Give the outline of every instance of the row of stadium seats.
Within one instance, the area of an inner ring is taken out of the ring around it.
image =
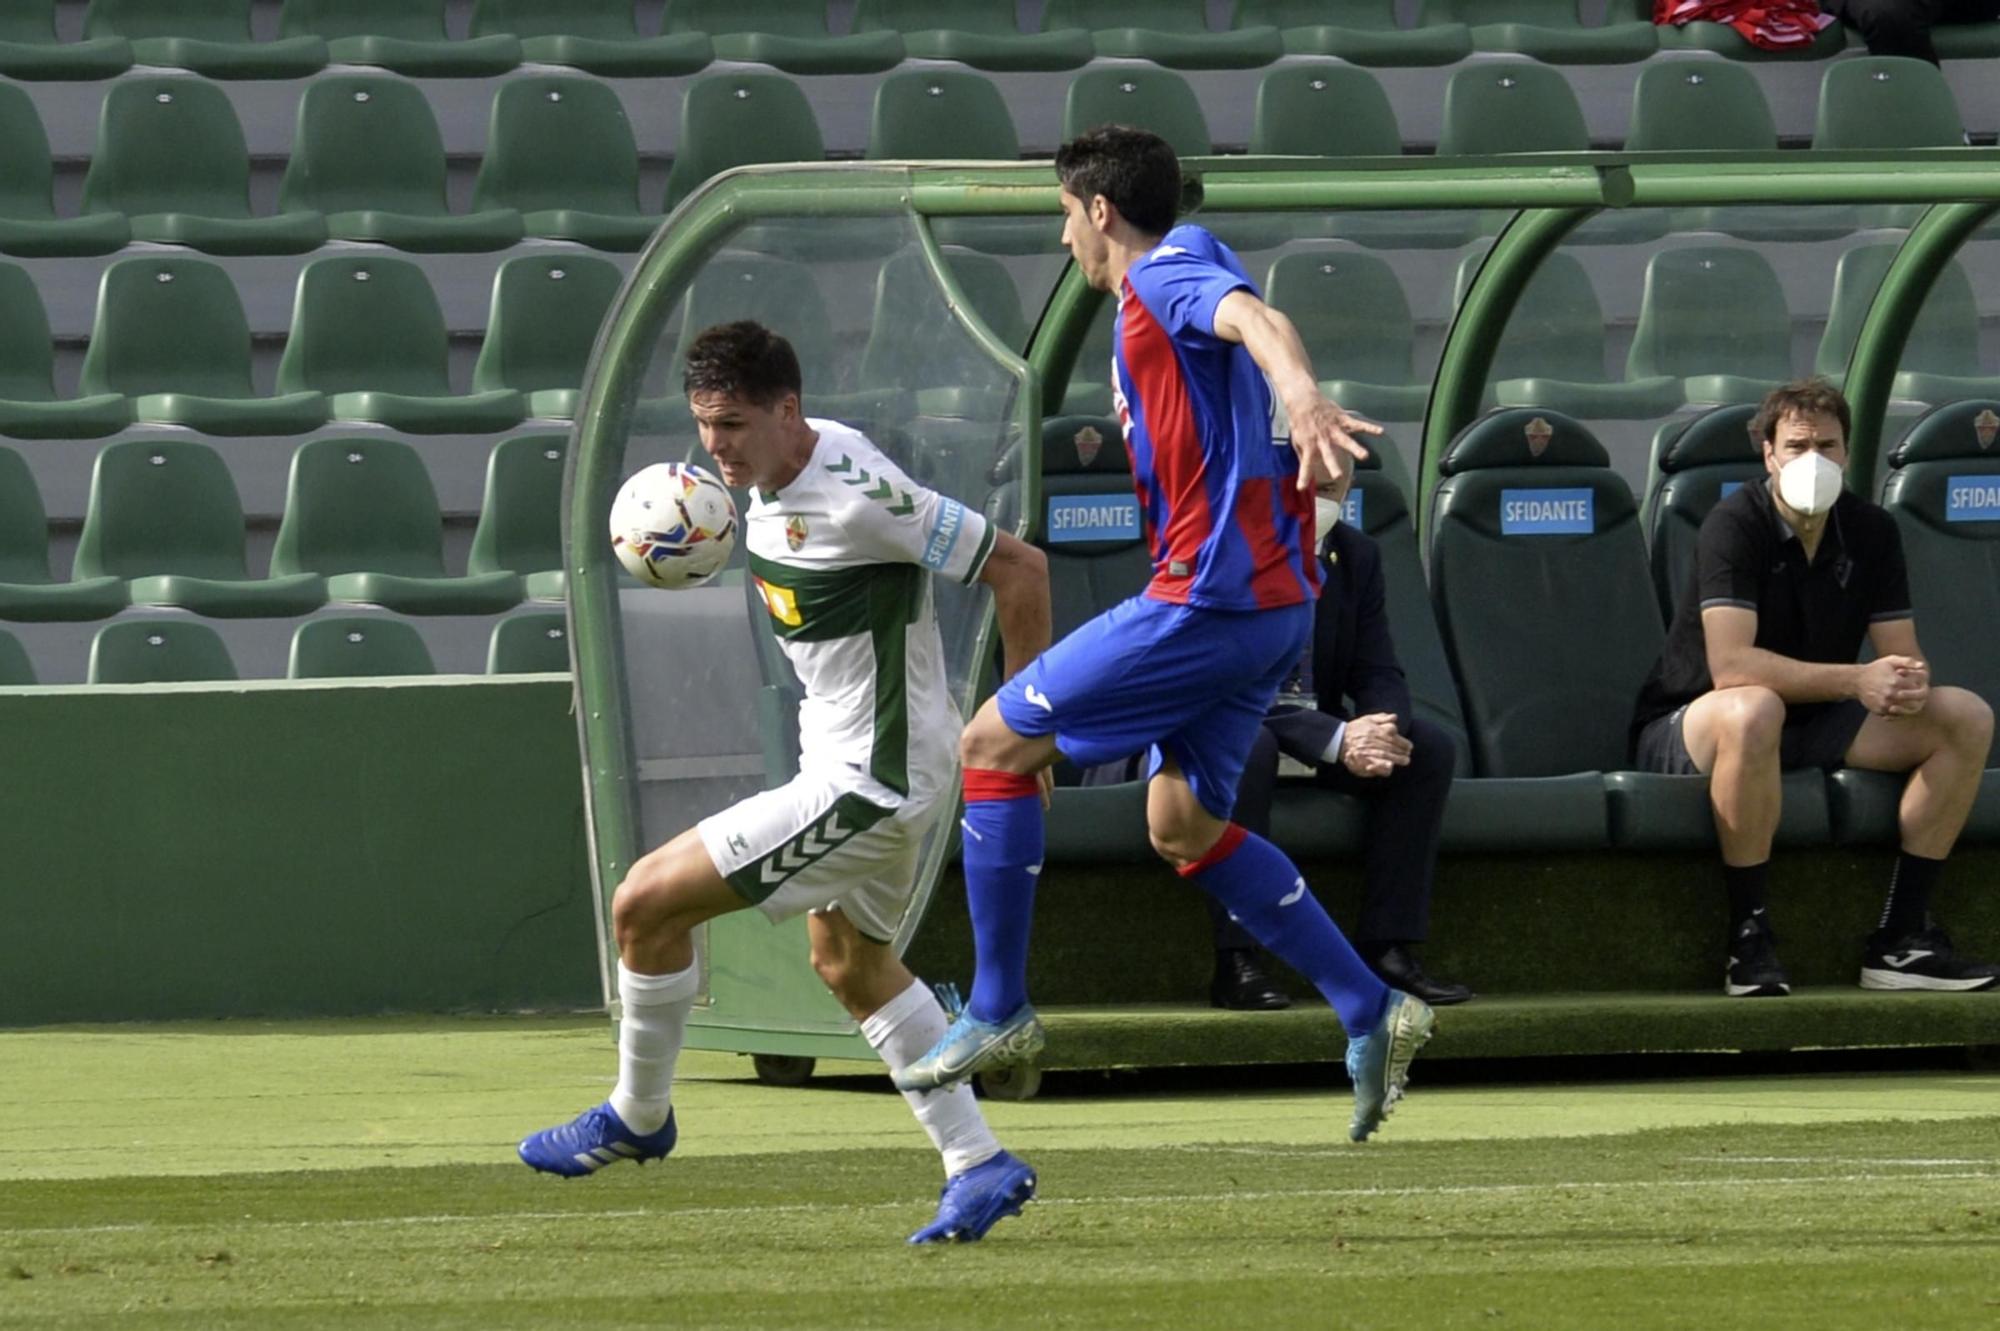
[[[109,444],[98,455],[71,579],[58,582],[51,574],[49,525],[35,481],[18,452],[0,447],[0,620],[81,621],[111,617],[129,606],[169,607],[218,618],[263,618],[305,615],[329,603],[366,604],[414,615],[497,614],[527,600],[563,598],[560,502],[565,436],[525,435],[500,441],[489,456],[484,498],[463,576],[446,572],[442,515],[428,469],[410,444],[388,438],[324,438],[305,443],[293,454],[284,511],[266,577],[253,577],[248,566],[246,520],[228,463],[204,442],[175,439],[132,439]]]
[[[92,684],[140,684],[233,680],[241,677],[225,641],[213,628],[192,621],[148,618],[116,621],[98,630],[90,645],[86,681]],[[432,653],[414,626],[400,620],[381,617],[329,616],[303,621],[291,635],[286,678],[316,679],[430,675],[437,672]],[[513,615],[496,622],[488,639],[487,674],[569,672],[570,666],[565,617],[559,610]],[[0,687],[33,686],[39,681],[27,651],[13,634],[0,629]]]
[[[1063,70],[1101,58],[1129,58],[1194,69],[1257,67],[1290,55],[1334,56],[1359,63],[1398,66],[1449,64],[1478,52],[1516,53],[1555,63],[1612,64],[1641,61],[1662,50],[1703,50],[1746,61],[1771,57],[1723,24],[1655,28],[1651,0],[1607,0],[1600,23],[1585,24],[1575,0],[1422,0],[1414,27],[1398,23],[1396,0],[1237,0],[1228,29],[1210,29],[1207,0],[1045,0],[1036,33],[1019,29],[1013,0],[859,0],[849,32],[833,33],[825,4],[780,0],[668,0],[660,34],[641,35],[632,0],[475,0],[466,39],[447,36],[446,0],[284,0],[278,41],[252,41],[251,0],[90,0],[81,44],[56,43],[55,0],[11,0],[0,20],[0,72],[19,78],[103,78],[139,63],[183,68],[227,78],[297,78],[336,62],[375,65],[427,77],[493,75],[525,62],[568,65],[612,76],[684,75],[717,60],[759,62],[798,73],[867,73],[887,70],[906,58],[955,61],[992,70]],[[1940,53],[1953,58],[2000,55],[2000,23],[1940,32]],[[1792,58],[1825,58],[1848,45],[1838,24]]]
[[[569,75],[504,82],[493,100],[488,145],[467,214],[447,207],[445,154],[433,111],[416,85],[382,76],[341,76],[313,82],[300,98],[294,139],[272,216],[253,216],[249,196],[250,160],[234,109],[216,85],[186,78],[130,78],[106,95],[78,218],[56,217],[46,133],[30,99],[0,84],[0,137],[13,147],[0,168],[0,249],[23,255],[104,254],[135,240],[186,245],[213,253],[300,253],[334,240],[372,241],[415,251],[496,250],[533,235],[617,250],[637,249],[673,205],[711,175],[747,163],[823,160],[827,150],[811,105],[796,83],[775,74],[724,74],[692,81],[683,96],[681,142],[656,213],[640,204],[638,154],[626,112],[610,87]],[[1327,156],[1398,155],[1404,144],[1386,94],[1368,71],[1333,63],[1283,66],[1262,78],[1249,148],[1258,153]],[[1588,151],[1592,146],[1577,99],[1559,71],[1523,61],[1462,67],[1446,86],[1440,155]],[[900,72],[878,85],[867,156],[877,159],[1017,160],[1022,149],[1005,101],[993,83],[973,73],[928,70]],[[1831,66],[1822,82],[1815,148],[1880,150],[1961,146],[1964,129],[1952,92],[1936,69],[1920,61],[1870,57]],[[1650,67],[1637,80],[1627,150],[1776,150],[1779,140],[1760,85],[1738,66]],[[1064,135],[1111,120],[1154,128],[1186,157],[1215,151],[1200,102],[1186,80],[1168,71],[1100,67],[1077,76],[1067,91]]]
[[[1346,516],[1381,544],[1390,624],[1417,712],[1460,739],[1460,773],[1446,840],[1460,845],[1672,848],[1712,843],[1705,780],[1626,772],[1626,730],[1641,681],[1660,651],[1670,598],[1684,591],[1695,530],[1716,500],[1763,468],[1747,437],[1748,407],[1703,416],[1663,452],[1643,510],[1585,427],[1560,414],[1500,409],[1469,426],[1448,449],[1434,503],[1427,571],[1402,485],[1376,461],[1359,471]],[[1903,534],[1922,640],[1937,680],[1964,685],[2000,705],[2000,672],[1989,646],[2000,615],[2000,402],[1959,403],[1929,413],[1892,452],[1884,501]],[[1062,508],[1130,501],[1123,450],[1099,446],[1114,427],[1108,419],[1051,420],[1045,433],[1043,546],[1049,556],[1058,636],[1142,586],[1148,565],[1133,513],[1129,532],[1057,520]],[[1893,834],[1895,794],[1871,774],[1789,775],[1781,842],[1822,845],[1844,820]],[[1315,819],[1294,829],[1307,847],[1340,852],[1358,846],[1361,818],[1330,815],[1320,792]],[[1989,772],[1973,834],[2000,837],[2000,771]],[[1106,848],[1057,844],[1052,823],[1052,858],[1103,858]]]

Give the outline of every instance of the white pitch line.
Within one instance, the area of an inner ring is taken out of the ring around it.
[[[1893,1166],[1924,1168],[1991,1165],[1996,1163],[1995,1158],[1917,1158],[1818,1156],[1750,1156],[1719,1155],[1684,1157],[1686,1163],[1740,1164],[1831,1164]]]
[[[1694,1180],[1633,1180],[1240,1191],[1226,1193],[1118,1195],[1037,1198],[1033,1204],[1042,1207],[1247,1203],[1302,1199],[1316,1200],[1495,1195],[1571,1191],[1680,1190],[1758,1186],[1813,1186],[1833,1184],[2000,1180],[2000,1171],[1965,1171],[1949,1173],[1892,1174],[1866,1173],[1787,1177],[1734,1177]],[[671,1220],[813,1212],[866,1212],[913,1209],[919,1201],[888,1201],[873,1203],[804,1203],[594,1211],[549,1211],[460,1214],[454,1213],[330,1220],[268,1221],[243,1220],[160,1224],[149,1222],[87,1226],[66,1226],[0,1229],[0,1235],[21,1237],[180,1231],[358,1229],[493,1223],[575,1221],[598,1222],[650,1218]]]

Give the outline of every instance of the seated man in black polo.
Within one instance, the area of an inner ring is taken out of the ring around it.
[[[1974,990],[2000,987],[2000,966],[1960,959],[1928,910],[1931,893],[1974,800],[1992,736],[1993,712],[1976,694],[1931,683],[1915,630],[1900,537],[1888,512],[1843,489],[1850,407],[1823,379],[1783,386],[1766,397],[1751,425],[1767,473],[1718,503],[1701,526],[1691,587],[1682,596],[1660,660],[1642,688],[1633,722],[1634,764],[1645,771],[1708,774],[1732,922],[1724,991],[1733,997],[1788,994],[1789,980],[1776,955],[1766,896],[1767,868],[1780,811],[1782,770],[1842,766],[1911,774],[1900,807],[1901,850],[1878,927],[1865,944],[1859,983],[1870,989]],[[1865,637],[1874,660],[1856,664]]]

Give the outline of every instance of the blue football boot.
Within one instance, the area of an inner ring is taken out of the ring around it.
[[[901,1091],[925,1091],[953,1085],[983,1071],[1027,1061],[1046,1046],[1045,1030],[1030,1005],[1024,1003],[1012,1014],[996,1024],[979,1020],[966,1011],[956,1012],[946,1032],[928,1052],[893,1076],[895,1086]]]
[[[1019,1215],[1025,1205],[1035,1197],[1037,1177],[1032,1167],[1004,1150],[997,1155],[948,1179],[942,1190],[936,1219],[909,1236],[909,1244],[979,1241],[1001,1218]]]
[[[539,1171],[571,1178],[589,1176],[605,1166],[627,1160],[641,1164],[668,1156],[677,1142],[677,1128],[672,1110],[660,1130],[646,1136],[632,1132],[608,1102],[588,1110],[570,1122],[534,1134],[520,1142],[517,1152],[524,1163]]]
[[[1346,1067],[1355,1089],[1355,1106],[1349,1137],[1356,1142],[1365,1141],[1391,1112],[1403,1094],[1412,1060],[1433,1032],[1434,1014],[1427,1004],[1411,995],[1392,988],[1377,1023],[1367,1035],[1350,1040],[1346,1056]]]

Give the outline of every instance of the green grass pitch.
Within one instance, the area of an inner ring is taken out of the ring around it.
[[[1043,1199],[977,1246],[910,1250],[901,1239],[927,1217],[939,1181],[935,1157],[881,1080],[844,1077],[798,1091],[762,1088],[734,1056],[689,1054],[678,1101],[684,1145],[670,1162],[569,1183],[533,1175],[512,1160],[512,1140],[603,1097],[614,1057],[601,1019],[70,1029],[0,1034],[0,1326],[368,1327],[1075,1328],[1624,1327],[2000,1327],[2000,1075],[1937,1071],[1517,1086],[1418,1084],[1377,1142],[1345,1143],[1346,1094],[1329,1088],[1176,1089],[1157,1080],[1072,1081],[1034,1102],[988,1106],[1001,1137],[1041,1168]]]

